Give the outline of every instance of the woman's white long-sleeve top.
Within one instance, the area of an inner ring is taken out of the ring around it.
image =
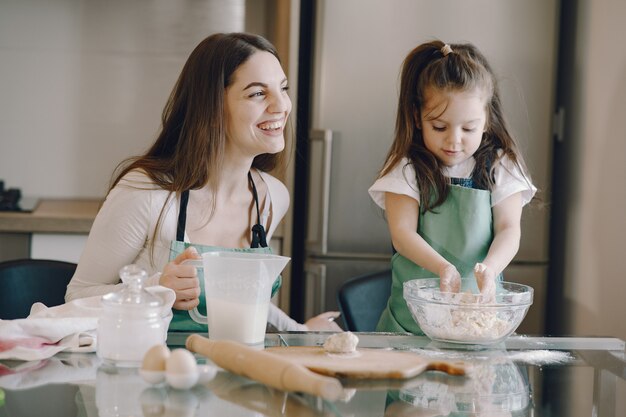
[[[87,242],[79,261],[77,269],[68,287],[66,294],[66,301],[96,295],[101,295],[118,290],[120,285],[119,270],[125,265],[136,264],[148,272],[147,286],[159,285],[160,272],[169,261],[170,241],[175,240],[180,202],[178,196],[157,186],[146,174],[140,171],[131,171],[109,192],[91,228]],[[272,223],[267,232],[268,242],[287,210],[289,203],[289,195],[287,189],[279,180],[264,172],[257,171],[267,186],[268,193],[261,211],[261,223],[266,225],[271,212]],[[267,321],[281,331],[298,330],[306,330],[305,326],[296,322],[272,303]]]

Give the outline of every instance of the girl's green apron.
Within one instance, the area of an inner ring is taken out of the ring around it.
[[[493,239],[493,229],[491,199],[491,193],[487,190],[472,188],[474,184],[473,179],[458,179],[454,178],[447,197],[443,204],[435,208],[435,212],[430,211],[420,215],[418,233],[432,247],[447,260],[456,267],[462,278],[471,278],[470,282],[475,282],[473,272],[475,264],[484,260]],[[409,332],[415,334],[424,334],[412,317],[403,297],[403,283],[413,279],[438,277],[434,274],[418,265],[396,252],[391,261],[392,269],[392,285],[391,294],[386,308],[383,312],[376,329],[377,331],[396,332]],[[474,288],[464,288],[461,290],[471,290],[476,293],[477,289],[474,283]]]
[[[177,233],[176,240],[171,242],[169,260],[172,261],[187,248],[192,246],[196,248],[200,254],[205,252],[220,251],[263,253],[271,253],[271,248],[268,247],[266,240],[265,231],[261,223],[260,216],[257,192],[250,172],[248,178],[252,188],[254,200],[257,212],[257,223],[252,228],[252,239],[251,248],[227,248],[194,244],[190,243],[184,241],[185,228],[186,222],[186,212],[189,195],[189,191],[184,191],[181,196],[177,228]],[[198,323],[193,320],[187,311],[173,309],[173,317],[168,330],[173,331],[196,332],[208,332],[207,325]],[[206,316],[206,300],[204,286],[204,281],[202,268],[198,268],[198,277],[201,289],[200,302],[198,309],[199,313]],[[282,284],[282,277],[278,276],[272,286],[272,298],[276,293]]]

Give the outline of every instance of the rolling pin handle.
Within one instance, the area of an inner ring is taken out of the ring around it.
[[[244,345],[229,341],[212,341],[202,336],[195,334],[188,337],[186,341],[186,348],[190,351],[206,356],[216,364],[224,369],[239,375],[247,377],[272,387],[285,391],[299,391],[319,396],[331,401],[339,400],[343,392],[343,387],[337,379],[317,374],[303,366],[267,352],[254,350]]]

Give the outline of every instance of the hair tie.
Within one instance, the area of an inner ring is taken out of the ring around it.
[[[448,55],[449,53],[453,52],[453,51],[449,44],[445,44],[440,50],[444,57]]]

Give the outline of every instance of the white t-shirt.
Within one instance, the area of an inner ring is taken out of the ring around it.
[[[385,209],[385,193],[390,192],[396,194],[405,195],[420,202],[419,192],[414,167],[406,156],[384,176],[376,180],[368,191],[371,197],[378,206]],[[537,190],[527,177],[508,157],[504,156],[495,167],[494,172],[495,183],[491,192],[491,203],[493,207],[508,197],[521,191],[523,205],[527,204],[533,197]],[[476,161],[472,157],[467,160],[454,166],[444,168],[444,175],[454,178],[471,178]]]
[[[176,239],[176,234],[180,202],[176,195],[159,187],[142,171],[135,170],[130,172],[110,191],[93,224],[85,247],[74,275],[67,288],[66,301],[117,291],[121,285],[118,273],[123,266],[130,264],[136,264],[148,272],[147,286],[159,285],[160,272],[169,261],[170,242]],[[284,216],[289,205],[289,195],[287,189],[279,180],[264,172],[257,171],[268,188],[264,206],[260,208],[261,212],[261,222],[267,228],[267,220],[271,210],[273,221],[266,233],[268,243],[276,227]],[[268,321],[280,330],[304,330],[307,329],[290,318],[272,303]],[[151,250],[154,234],[159,216],[162,216],[160,227],[154,242],[154,251]],[[186,232],[184,241],[189,242]]]

